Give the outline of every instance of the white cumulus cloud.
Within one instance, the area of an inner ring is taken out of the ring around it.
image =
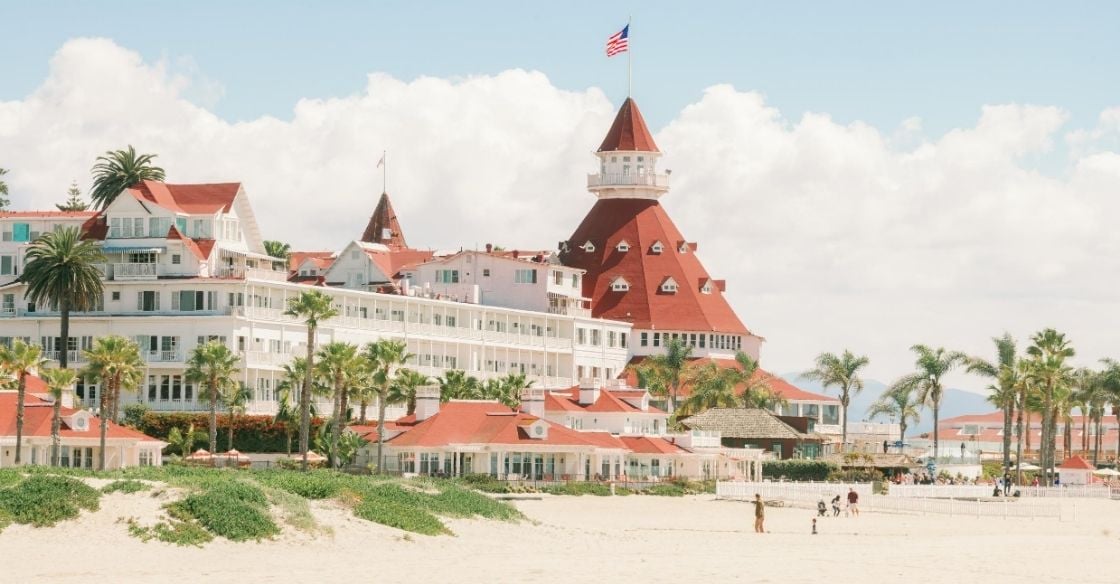
[[[871,374],[886,381],[910,368],[909,345],[921,342],[987,354],[991,337],[1008,330],[1021,338],[1046,325],[1068,331],[1087,365],[1104,355],[1118,356],[1120,265],[1115,218],[1119,216],[1120,156],[1107,138],[1115,137],[1120,108],[1102,112],[1098,127],[1061,133],[1069,115],[1058,107],[1009,104],[979,106],[976,123],[930,139],[917,116],[886,132],[865,123],[840,124],[821,112],[789,118],[756,93],[715,85],[655,133],[675,187],[662,201],[715,276],[729,279],[729,296],[748,326],[767,337],[763,365],[780,372],[802,370],[818,351],[851,348],[872,356]],[[231,124],[206,109],[224,90],[185,58],[152,63],[107,39],[75,39],[59,49],[41,86],[22,99],[0,103],[0,153],[16,207],[45,208],[62,199],[72,178],[87,188],[94,157],[127,144],[155,154],[172,182],[242,181],[246,186],[266,237],[290,242],[297,248],[337,248],[360,233],[382,187],[377,158],[388,149],[389,189],[411,245],[442,248],[499,243],[509,246],[550,247],[568,236],[594,201],[584,190],[584,174],[596,168],[592,152],[608,128],[615,109],[598,89],[576,92],[557,90],[542,73],[513,70],[490,76],[404,81],[374,72],[357,95],[301,99],[287,120],[265,117]],[[1069,146],[1069,167],[1057,174],[1038,171],[1038,162],[1063,143]],[[978,380],[959,379],[963,385],[980,388]]]

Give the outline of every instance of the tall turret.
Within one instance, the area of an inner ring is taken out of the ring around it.
[[[600,161],[600,172],[588,175],[588,189],[601,199],[621,198],[638,199],[657,199],[668,190],[668,175],[657,173],[657,162],[661,155],[634,100],[628,97],[620,109],[607,135],[596,153]]]

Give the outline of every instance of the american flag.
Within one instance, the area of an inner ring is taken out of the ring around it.
[[[606,53],[607,57],[611,57],[617,54],[628,51],[628,35],[629,23],[620,31],[609,37],[606,46]]]

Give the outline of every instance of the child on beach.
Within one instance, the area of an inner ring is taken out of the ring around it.
[[[841,499],[841,495],[836,495],[834,499],[831,502],[834,517],[838,517],[841,511],[841,507],[840,505]]]

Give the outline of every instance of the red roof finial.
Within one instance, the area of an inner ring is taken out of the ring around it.
[[[639,110],[632,98],[628,97],[621,107],[606,137],[599,148],[598,152],[613,151],[659,152]]]

